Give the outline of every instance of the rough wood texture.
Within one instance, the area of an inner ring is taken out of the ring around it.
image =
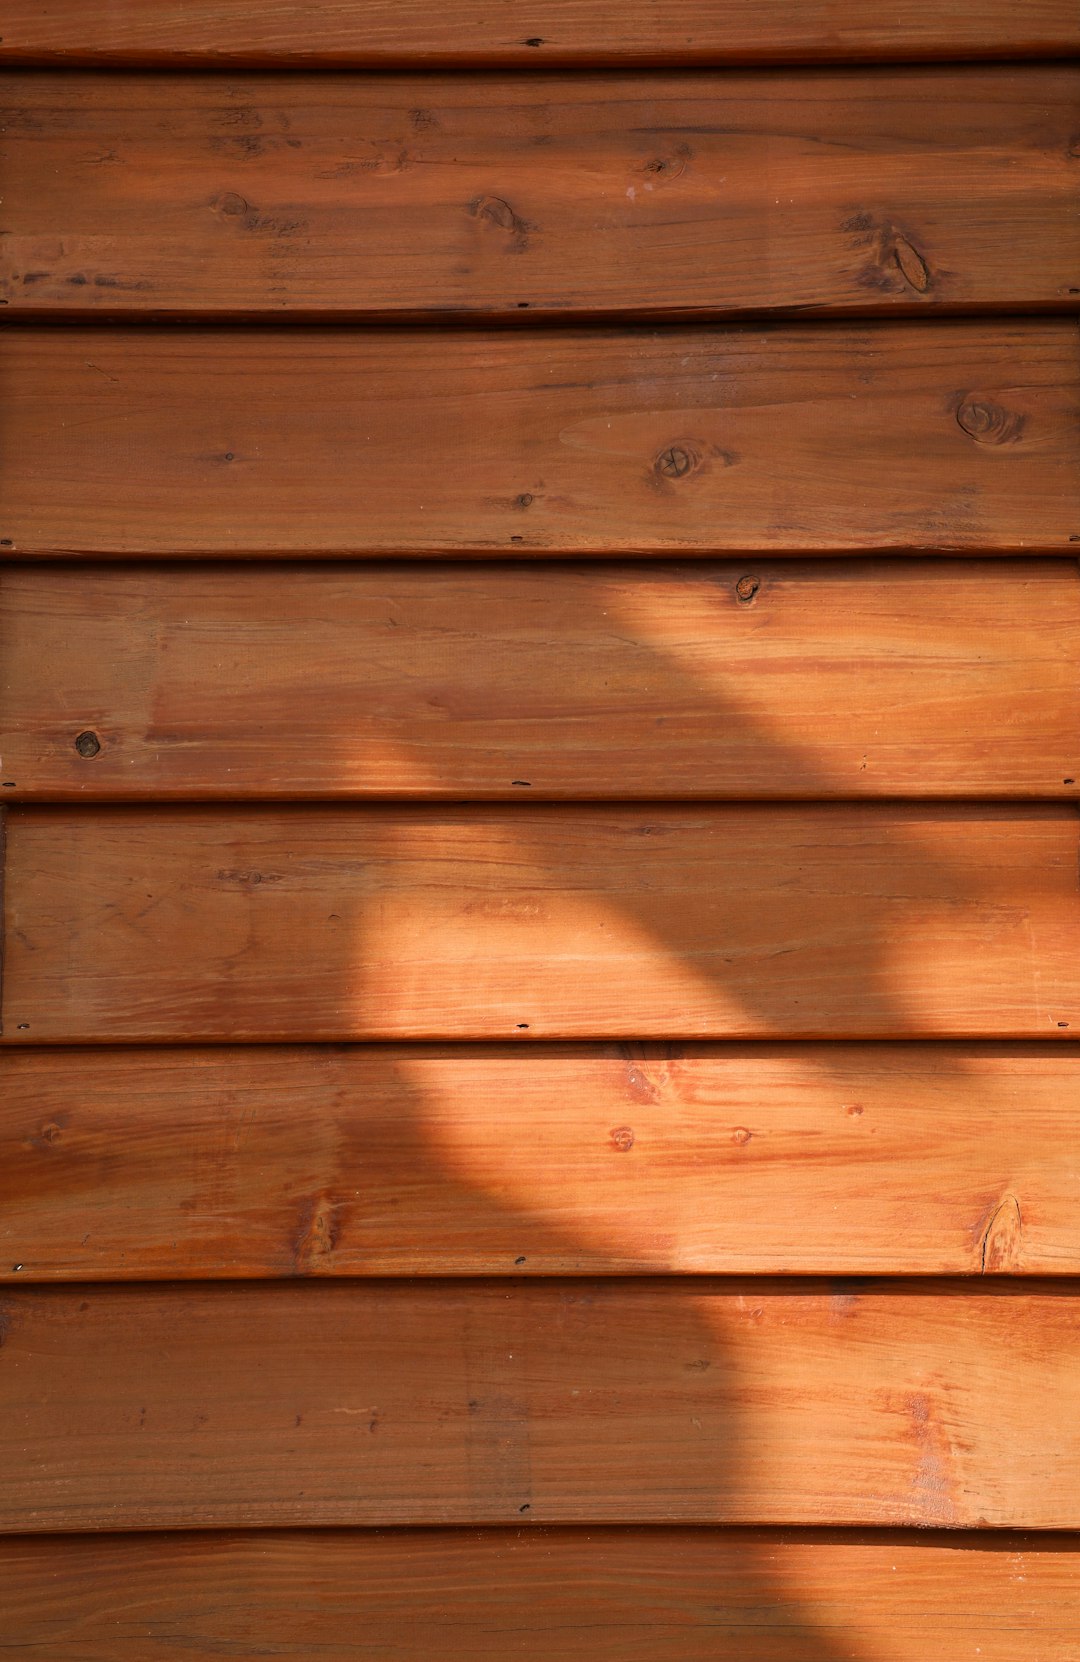
[[[1067,1039],[1080,1032],[1078,824],[1075,808],[813,807],[366,808],[9,810],[3,1025],[5,1042],[431,1038],[885,1038],[902,1036]]]
[[[1080,47],[1080,23],[1071,0],[899,0],[884,7],[853,0],[789,0],[764,7],[759,0],[695,0],[676,15],[653,0],[628,0],[616,9],[606,0],[485,0],[468,8],[436,6],[429,0],[279,0],[271,9],[257,0],[116,0],[104,7],[96,0],[6,0],[0,61],[160,64],[186,60],[203,63],[396,64],[412,59],[423,63],[514,64],[700,63],[822,58],[1009,57],[1076,52]]]
[[[178,798],[586,798],[1075,797],[1080,791],[1080,584],[1075,563],[905,561],[603,566],[445,565],[436,576],[419,566],[11,567],[0,577],[0,785],[7,799],[109,800]]]
[[[42,1662],[112,1662],[136,1651],[141,1662],[203,1662],[210,1655],[346,1662],[504,1662],[508,1654],[528,1662],[767,1662],[837,1662],[852,1655],[898,1662],[1016,1662],[1020,1620],[1028,1662],[1075,1662],[1080,1612],[1080,1557],[1075,1539],[1050,1535],[856,1534],[690,1529],[342,1531],[15,1538],[0,1542],[6,1644]]]
[[[1080,1524],[1080,1327],[1075,1293],[1050,1283],[938,1283],[914,1292],[900,1284],[662,1280],[504,1283],[392,1281],[5,1290],[0,1302],[6,1330],[0,1360],[0,1530],[31,1531],[263,1525],[572,1522],[700,1522],[1073,1528]]]
[[[801,553],[934,550],[999,553],[1075,553],[1080,530],[1080,442],[1077,323],[1061,320],[810,326],[757,330],[575,331],[127,330],[25,328],[9,333],[4,349],[6,443],[0,545],[22,554],[489,554],[740,552]]]
[[[519,302],[556,314],[629,310],[687,315],[792,307],[847,311],[976,305],[1022,308],[1077,305],[1080,295],[1080,230],[1076,215],[1080,68],[1067,65],[1024,68],[834,71],[655,78],[276,78],[11,76],[0,87],[7,243],[0,288],[16,313],[281,312],[412,315],[473,309],[521,317]]]
[[[1080,1056],[1073,1047],[849,1046],[624,1046],[591,1047],[32,1050],[8,1055],[0,1114],[0,1277],[12,1280],[184,1277],[622,1273],[1080,1273],[1080,1175],[1067,1152],[1080,1142]]]

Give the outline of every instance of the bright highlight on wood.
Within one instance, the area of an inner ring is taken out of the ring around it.
[[[1080,1136],[1080,1057],[1071,1046],[873,1045],[697,1045],[248,1047],[28,1050],[7,1054],[0,1129],[0,1280],[25,1281],[184,1278],[622,1274],[1078,1274],[1080,1178],[1063,1154]]]
[[[657,1038],[1069,1038],[1080,1029],[1078,819],[1074,808],[816,806],[402,808],[358,807],[55,809],[9,811],[3,1021],[5,1043],[210,1040]]]
[[[0,587],[0,620],[9,675],[0,691],[0,738],[5,800],[114,801],[206,798],[425,799],[654,799],[1065,798],[1080,795],[1080,589],[1075,562],[945,562],[672,562],[615,566],[499,564],[443,566],[437,578],[419,565],[12,567]]]

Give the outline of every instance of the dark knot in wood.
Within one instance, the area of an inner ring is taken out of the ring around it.
[[[918,293],[926,293],[931,285],[931,275],[926,262],[917,249],[903,236],[897,235],[894,243],[893,256],[894,263],[907,284]]]
[[[655,471],[663,477],[670,478],[682,478],[691,472],[696,465],[698,459],[693,451],[682,445],[673,445],[663,450],[657,457],[654,463]]]
[[[474,205],[473,210],[475,215],[486,219],[506,230],[515,230],[517,222],[516,216],[508,203],[503,199],[488,196],[478,199]]]
[[[224,192],[213,200],[212,206],[216,211],[229,217],[241,217],[247,215],[250,211],[250,206],[246,199],[236,192]]]
[[[991,399],[975,396],[963,399],[956,411],[956,420],[961,429],[976,442],[986,445],[1001,445],[1014,442],[1021,436],[1025,422],[1024,415],[1008,410]]]
[[[508,233],[511,239],[510,250],[519,254],[528,248],[529,233],[533,228],[525,219],[518,215],[506,200],[495,196],[482,196],[471,203],[471,212],[476,219],[487,222]]]

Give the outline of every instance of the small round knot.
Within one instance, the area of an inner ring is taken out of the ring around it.
[[[229,217],[242,217],[250,211],[250,206],[246,199],[236,192],[227,191],[222,193],[214,199],[211,205],[215,210]]]
[[[740,1126],[733,1131],[731,1141],[738,1145],[746,1145],[751,1139],[752,1133],[748,1128]]]
[[[508,202],[498,197],[484,196],[476,200],[471,207],[475,217],[486,219],[505,230],[515,230],[517,221],[517,217]]]
[[[754,576],[747,575],[740,578],[735,585],[735,591],[739,600],[744,603],[751,602],[760,589],[760,580]]]
[[[654,461],[654,469],[661,476],[667,478],[681,478],[690,473],[697,464],[698,458],[690,448],[682,444],[670,446],[661,451]]]
[[[622,1152],[628,1152],[634,1145],[634,1131],[628,1126],[620,1126],[612,1130],[610,1134],[611,1142],[616,1149]]]
[[[672,154],[654,157],[644,164],[643,171],[658,180],[666,181],[678,178],[685,170],[691,155],[689,147],[685,145],[679,145]]]
[[[99,754],[102,746],[96,734],[89,729],[78,734],[74,741],[74,746],[78,754],[85,759],[91,759]]]
[[[991,399],[974,396],[962,401],[956,410],[956,420],[961,429],[976,442],[986,445],[1000,445],[1012,442],[1019,438],[1024,426],[1024,417],[1005,408]]]

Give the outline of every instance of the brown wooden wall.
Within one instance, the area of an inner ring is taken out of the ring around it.
[[[634,1662],[1076,1662],[1080,1655],[1080,292],[1080,18],[1073,0],[793,0],[789,3],[544,0],[437,9],[427,0],[8,2],[1,31],[0,766],[3,895],[0,1070],[0,1650],[49,1662],[275,1657]]]

